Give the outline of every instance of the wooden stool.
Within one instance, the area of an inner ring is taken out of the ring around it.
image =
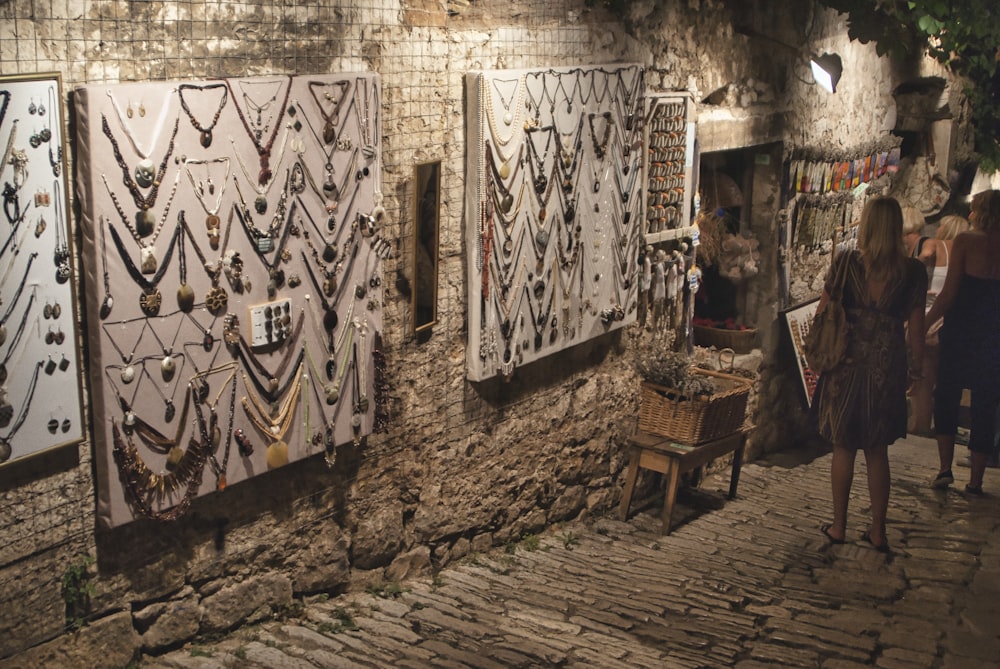
[[[680,475],[706,464],[716,458],[731,452],[735,452],[732,463],[731,479],[728,497],[732,499],[736,494],[746,439],[754,427],[747,425],[735,433],[710,441],[694,445],[678,443],[666,437],[640,431],[630,439],[630,459],[620,511],[620,519],[626,521],[639,469],[643,468],[667,475],[667,482],[662,517],[662,534],[670,534],[671,517],[679,482]]]

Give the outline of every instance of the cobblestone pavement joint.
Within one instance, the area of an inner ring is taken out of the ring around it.
[[[394,587],[307,600],[299,615],[235,630],[224,639],[194,644],[142,662],[144,669],[218,669],[226,667],[279,669],[477,667],[714,668],[783,667],[921,669],[982,669],[1000,667],[1000,472],[987,470],[984,498],[967,497],[962,490],[969,470],[955,469],[959,479],[947,492],[929,488],[938,461],[933,440],[911,437],[891,446],[892,484],[888,537],[894,553],[887,557],[859,539],[867,524],[867,494],[863,457],[859,454],[852,497],[847,544],[831,546],[818,528],[830,518],[829,454],[807,457],[775,456],[743,467],[737,499],[727,500],[729,470],[707,477],[698,489],[683,490],[674,511],[674,530],[668,537],[659,535],[659,499],[621,523],[615,515],[568,522],[515,546],[467,557],[430,577],[411,579]]]

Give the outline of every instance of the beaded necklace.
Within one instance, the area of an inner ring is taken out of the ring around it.
[[[208,149],[211,145],[213,137],[212,133],[228,100],[228,88],[224,82],[206,85],[182,84],[178,87],[178,97],[182,108],[194,129],[200,133],[200,143],[202,147]],[[201,93],[221,89],[222,95],[212,118],[208,124],[203,124],[196,119],[184,97],[185,91],[197,91]]]
[[[139,299],[140,309],[148,316],[154,316],[158,314],[162,301],[162,297],[158,288],[158,284],[163,277],[171,259],[179,234],[181,226],[176,226],[162,263],[153,275],[147,279],[135,264],[125,248],[120,236],[114,227],[110,228],[112,240],[128,273],[138,285],[143,289]]]
[[[52,140],[47,148],[49,162],[54,176],[58,178],[61,174],[63,151],[61,139],[61,134],[60,119],[54,115],[55,122],[51,125],[57,132],[52,134]],[[48,95],[51,110],[56,110],[56,94],[54,86],[49,86]],[[57,147],[53,155],[53,145]],[[0,124],[2,124],[2,118],[0,118]]]
[[[266,409],[260,399],[253,394],[248,383],[245,387],[247,394],[240,399],[245,414],[255,428],[265,437],[271,440],[266,452],[266,461],[269,468],[275,468],[289,463],[288,445],[284,438],[293,421],[302,381],[301,374],[304,351],[303,347],[294,372],[291,378],[294,382],[290,388],[281,406],[270,412]],[[245,372],[243,379],[247,380]]]
[[[43,366],[43,362],[37,362],[27,389],[25,398],[20,412],[8,431],[6,435],[0,436],[0,463],[8,460],[12,453],[12,440],[24,423],[30,410],[38,379],[39,371]],[[5,389],[0,397],[0,421],[4,427],[13,415],[13,407],[10,403]]]
[[[350,82],[345,80],[331,82],[307,81],[307,88],[323,120],[322,140],[324,144],[334,145],[339,134],[338,129],[340,114],[340,108],[350,88]],[[328,114],[323,103],[317,95],[317,88],[324,88],[323,98],[332,105],[332,109]],[[329,90],[334,87],[339,88],[339,97],[335,97]]]
[[[261,140],[263,133],[263,127],[251,128],[242,108],[236,102],[231,82],[227,80],[227,84],[234,98],[234,106],[246,132],[255,146],[259,157],[260,169],[258,176],[258,185],[264,185],[270,181],[272,174],[270,167],[270,156],[273,145],[286,108],[291,90],[292,79],[289,75],[284,98],[274,120],[274,127],[267,142],[262,145]],[[256,106],[258,126],[261,126],[261,112],[265,110],[263,106]],[[249,97],[244,91],[244,97],[249,106],[253,106]],[[277,95],[277,90],[271,100],[276,101]],[[242,88],[245,82],[240,82]]]
[[[119,124],[135,153],[143,159],[148,160],[153,150],[158,144],[161,132],[164,130],[167,115],[170,109],[170,105],[168,101],[161,105],[161,113],[155,124],[155,133],[151,138],[150,144],[148,149],[140,146],[137,140],[129,128],[126,119],[126,114],[123,114],[118,102],[109,88],[107,93],[117,117]],[[176,123],[174,133],[176,135]],[[110,131],[105,131],[106,135]]]
[[[237,149],[235,141],[230,136],[230,140],[240,168],[246,180],[256,192],[257,196],[254,200],[254,207],[257,213],[262,215],[266,212],[268,204],[266,195],[274,181],[275,174],[269,171],[267,179],[255,181],[244,163],[240,153]],[[277,160],[276,159],[275,164],[280,165],[283,159],[285,149],[289,132],[290,126],[286,126],[286,129],[282,139]],[[289,179],[287,169],[286,171],[286,189]],[[238,183],[234,174],[234,182]],[[242,193],[240,197],[242,201]]]
[[[221,491],[227,487],[227,473],[235,421],[236,393],[237,384],[236,365],[232,364],[229,376],[223,383],[221,388],[214,401],[209,406],[210,414],[207,425],[199,402],[195,402],[196,421],[203,444],[207,442],[209,457],[213,470],[216,476],[216,490]],[[226,436],[223,443],[217,409],[226,385],[231,383],[231,391]],[[222,463],[218,460],[215,454],[219,446],[224,443]]]

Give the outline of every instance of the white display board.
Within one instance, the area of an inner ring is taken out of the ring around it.
[[[637,258],[642,239],[645,180],[643,176],[644,83],[641,65],[622,65],[472,72],[467,75],[467,130],[466,203],[469,303],[467,376],[475,382],[498,376],[510,378],[516,368],[631,323],[636,319]]]

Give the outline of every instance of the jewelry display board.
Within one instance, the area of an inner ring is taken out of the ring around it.
[[[790,308],[782,312],[783,317],[790,336],[804,395],[806,405],[811,406],[818,379],[818,375],[811,369],[806,359],[804,351],[804,340],[809,331],[819,303],[819,297]]]
[[[53,448],[82,441],[84,436],[77,305],[73,281],[74,270],[69,227],[67,188],[63,166],[64,132],[61,78],[58,72],[34,75],[0,77],[0,147],[3,151],[0,173],[3,189],[3,213],[8,225],[0,241],[0,463],[9,462]]]
[[[508,379],[517,368],[635,321],[637,301],[636,276],[643,215],[643,69],[637,64],[611,66],[474,72],[467,74],[467,132],[466,201],[468,246],[469,312],[468,377],[476,382],[500,375]]]
[[[690,235],[691,211],[690,189],[693,183],[695,120],[693,98],[687,93],[647,94],[646,138],[647,152],[646,222],[645,239],[649,245]]]
[[[379,78],[370,74],[259,77],[223,80],[87,86],[76,91],[80,151],[77,184],[84,251],[89,259],[86,279],[100,516],[103,525],[118,526],[141,516],[171,520],[184,513],[193,499],[291,462],[321,453],[332,467],[339,447],[385,427],[386,401],[381,358],[381,262],[392,250],[382,236]]]

